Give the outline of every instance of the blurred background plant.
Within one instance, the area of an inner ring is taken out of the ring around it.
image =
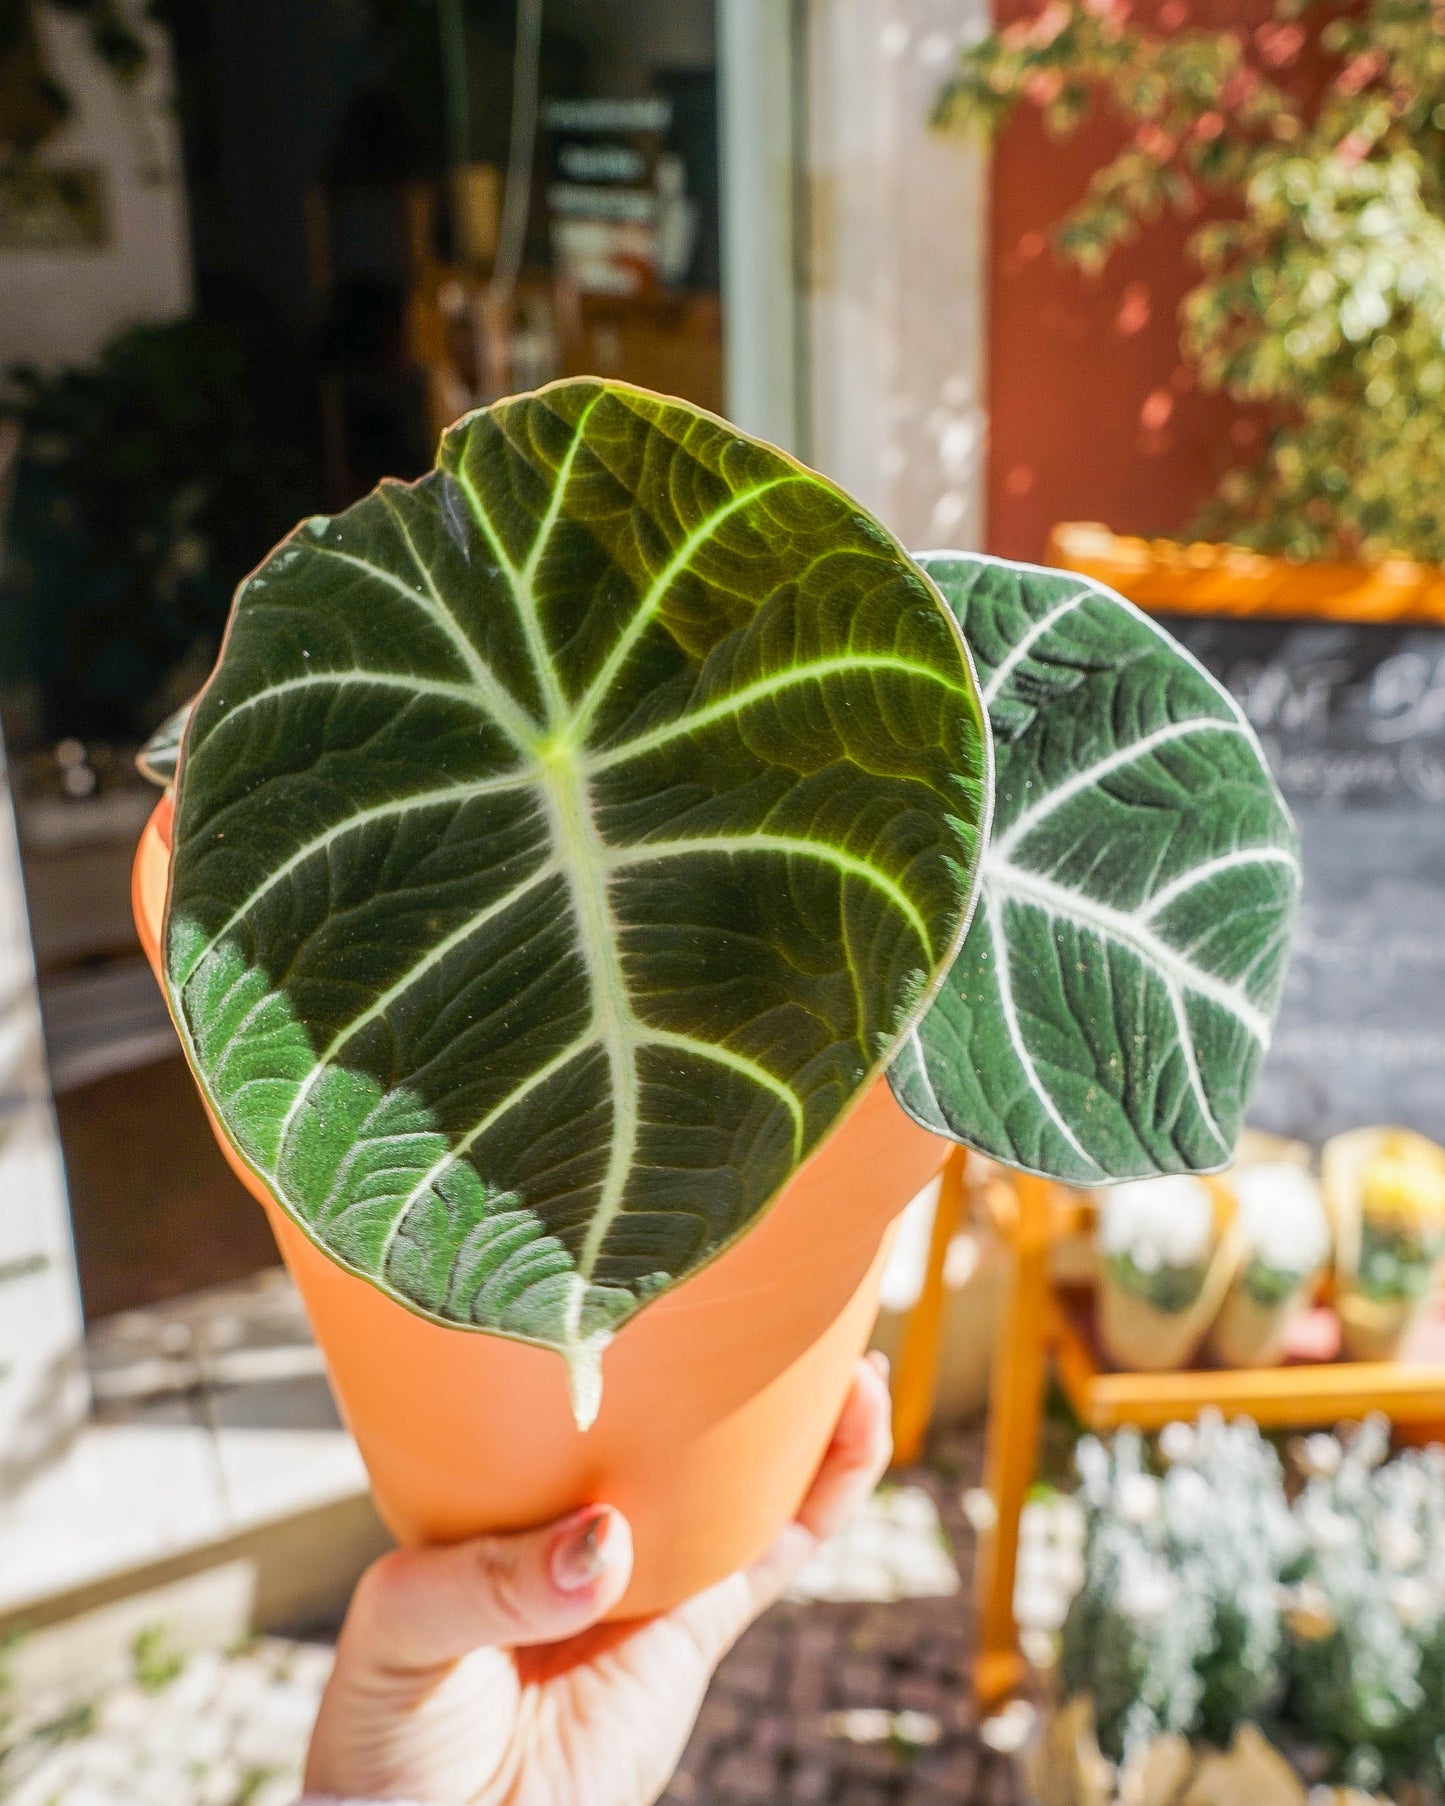
[[[133,328],[110,342],[93,365],[46,376],[28,369],[12,370],[8,402],[23,431],[0,595],[0,686],[26,678],[41,690],[47,735],[133,740],[157,724],[201,683],[214,657],[236,581],[294,521],[306,497],[319,495],[317,477],[297,439],[283,429],[287,384],[283,359],[255,332],[220,320],[192,319]]]
[[[1085,1582],[1064,1623],[1059,1674],[1066,1694],[1091,1693],[1100,1746],[1114,1761],[1133,1754],[1162,1734],[1198,1735],[1223,1747],[1242,1723],[1263,1721],[1277,1708],[1285,1688],[1285,1636],[1279,1608],[1279,1581],[1303,1560],[1302,1539],[1285,1500],[1282,1472],[1275,1451],[1246,1420],[1229,1423],[1212,1414],[1195,1426],[1172,1425],[1166,1437],[1168,1459],[1162,1476],[1152,1472],[1145,1443],[1135,1431],[1122,1431],[1108,1445],[1086,1437],[1076,1451],[1086,1525]]]
[[[1375,1416],[1344,1436],[1313,1434],[1292,1447],[1298,1492],[1291,1501],[1276,1450],[1249,1421],[1206,1414],[1197,1425],[1172,1424],[1160,1434],[1157,1462],[1139,1434],[1123,1430],[1108,1444],[1086,1437],[1076,1451],[1085,1528],[1084,1581],[1064,1621],[1058,1666],[1063,1698],[1089,1697],[1100,1748],[1112,1759],[1137,1762],[1157,1739],[1171,1732],[1220,1749],[1251,1723],[1315,1773],[1373,1793],[1434,1803],[1445,1797],[1445,1567],[1445,1449],[1405,1450],[1390,1460],[1390,1428]]]
[[[966,47],[936,106],[939,125],[996,133],[1020,104],[1036,108],[1054,134],[1073,132],[1102,100],[1129,133],[1055,231],[1058,253],[1090,272],[1168,210],[1187,216],[1206,205],[1227,216],[1199,225],[1190,244],[1203,276],[1182,307],[1181,348],[1203,385],[1263,411],[1268,431],[1258,459],[1227,471],[1195,532],[1298,558],[1378,560],[1395,553],[1445,563],[1445,9],[1440,0],[1373,0],[1347,10],[1329,0],[1276,0],[1267,24],[1218,30],[1185,28],[1183,5],[1165,3],[1156,29],[1131,21],[1126,0],[1049,0],[1039,13]]]
[[[1331,1755],[1333,1769],[1347,1782],[1368,1791],[1410,1780],[1437,1800],[1445,1786],[1445,1571],[1439,1557],[1445,1542],[1445,1449],[1407,1450],[1389,1462],[1389,1432],[1382,1419],[1371,1419],[1343,1446],[1321,1437],[1316,1446],[1325,1453],[1294,1507],[1308,1550],[1308,1562],[1285,1612],[1291,1635],[1290,1687],[1285,1713],[1301,1735]]]

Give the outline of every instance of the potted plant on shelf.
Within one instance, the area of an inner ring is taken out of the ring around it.
[[[1286,1158],[1239,1165],[1230,1182],[1238,1207],[1237,1226],[1241,1252],[1239,1267],[1209,1334],[1210,1355],[1222,1366],[1244,1368],[1276,1365],[1282,1360],[1291,1317],[1308,1299],[1331,1254],[1331,1236],[1319,1187],[1307,1167]]]
[[[1197,227],[1190,244],[1202,277],[1182,305],[1182,352],[1202,385],[1263,414],[1267,430],[1259,457],[1228,471],[1191,531],[1198,544],[1113,538],[1104,527],[1060,528],[1049,556],[1117,585],[1140,604],[1206,611],[1232,603],[1257,611],[1348,614],[1355,619],[1445,612],[1445,141],[1445,43],[1433,0],[1377,0],[1316,25],[1317,10],[1280,0],[1258,28],[1154,29],[1133,20],[1123,0],[1051,0],[1034,18],[1013,23],[964,50],[937,107],[941,124],[995,132],[1020,104],[1037,107],[1052,131],[1070,132],[1101,97],[1129,131],[1055,234],[1060,253],[1090,272],[1166,210],[1188,215],[1204,202],[1223,215]]]
[[[1392,1360],[1426,1309],[1445,1262],[1445,1150],[1409,1130],[1364,1128],[1333,1136],[1322,1152],[1322,1172],[1326,1201],[1334,1224],[1336,1299],[1345,1350],[1355,1359]]]
[[[499,403],[450,429],[433,473],[298,528],[239,590],[217,669],[192,710],[148,751],[151,774],[170,786],[137,855],[136,915],[223,1148],[273,1220],[389,1522],[407,1540],[527,1524],[604,1494],[633,1518],[639,1561],[622,1613],[654,1611],[750,1559],[797,1506],[870,1327],[887,1227],[960,1139],[1037,1170],[1107,1179],[1224,1163],[1277,1005],[1298,877],[1292,829],[1251,734],[1213,680],[1124,602],[1090,586],[953,553],[915,561],[832,484],[706,413],[628,387],[582,380]]]

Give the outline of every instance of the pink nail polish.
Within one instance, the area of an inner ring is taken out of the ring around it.
[[[608,1507],[592,1506],[575,1513],[559,1527],[551,1550],[550,1567],[553,1582],[559,1591],[566,1593],[580,1592],[594,1583],[603,1572],[605,1544],[611,1527],[612,1513]]]

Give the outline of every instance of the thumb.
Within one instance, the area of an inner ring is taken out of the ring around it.
[[[626,1519],[609,1505],[592,1505],[540,1530],[482,1537],[450,1546],[402,1550],[385,1556],[365,1573],[356,1591],[342,1636],[367,1651],[373,1664],[401,1670],[423,1670],[450,1663],[481,1647],[509,1647],[558,1642],[591,1627],[621,1598],[632,1572],[632,1532]]]

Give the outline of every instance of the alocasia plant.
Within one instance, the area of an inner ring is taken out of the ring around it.
[[[389,482],[340,517],[305,522],[240,589],[218,667],[189,720],[180,757],[164,959],[172,1009],[202,1090],[233,1143],[290,1214],[334,1258],[424,1314],[549,1345],[567,1357],[580,1422],[595,1414],[601,1349],[629,1315],[736,1239],[880,1070],[945,974],[964,928],[988,803],[986,730],[962,636],[931,584],[884,531],[822,478],[699,411],[619,386],[579,380],[472,415],[446,434],[437,470],[413,487]]]
[[[218,668],[187,721],[163,728],[144,764],[177,792],[164,962],[171,1006],[202,1090],[233,1144],[300,1226],[335,1259],[423,1315],[556,1348],[568,1361],[579,1422],[596,1412],[601,1351],[627,1318],[737,1239],[888,1063],[896,1094],[924,1124],[1015,1164],[1083,1183],[1224,1164],[1277,1003],[1298,874],[1293,832],[1251,734],[1222,690],[1129,604],[1080,580],[951,553],[914,561],[854,503],[798,463],[684,404],[592,380],[563,383],[468,417],[444,437],[438,469],[413,486],[389,483],[336,519],[305,522],[240,589]],[[967,928],[997,789],[998,822],[975,924]]]

